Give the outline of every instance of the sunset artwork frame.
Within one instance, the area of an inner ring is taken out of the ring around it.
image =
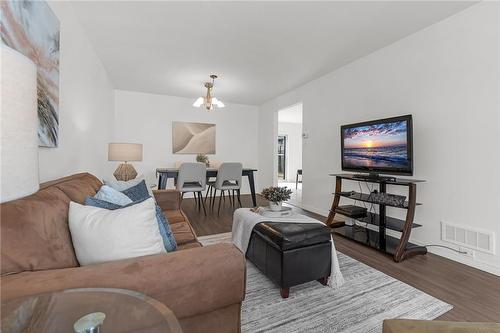
[[[59,70],[60,22],[45,1],[16,1],[8,0],[0,2],[1,10],[1,27],[0,31],[2,43],[26,56],[35,63],[37,70],[37,109],[39,121],[38,134],[39,146],[53,148],[57,147],[59,142]]]
[[[379,173],[409,175],[413,175],[413,157],[412,118],[410,114],[406,116],[396,117],[341,126],[341,133],[342,170],[375,173]]]

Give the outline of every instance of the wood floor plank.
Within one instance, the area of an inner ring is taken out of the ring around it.
[[[372,249],[337,235],[333,235],[336,246],[339,251],[384,273],[408,284],[450,304],[454,305],[453,309],[440,317],[439,320],[464,321],[480,321],[500,322],[500,277],[476,269],[430,253],[424,256],[417,256],[396,264],[391,257]],[[215,212],[208,208],[207,200],[207,216],[197,209],[193,199],[185,199],[182,205],[196,233],[200,236],[227,232],[231,231],[233,210],[227,199],[221,208],[220,216],[217,216],[217,201],[215,207]],[[293,207],[296,211],[324,221],[325,217]],[[242,202],[244,207],[251,207],[251,199],[249,195],[242,195]],[[258,205],[264,205],[268,204],[262,197],[258,196]]]

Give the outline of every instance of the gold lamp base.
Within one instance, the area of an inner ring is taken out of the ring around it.
[[[121,163],[117,168],[113,174],[117,180],[122,181],[127,181],[136,178],[137,174],[137,173],[134,167],[130,164],[126,163]]]

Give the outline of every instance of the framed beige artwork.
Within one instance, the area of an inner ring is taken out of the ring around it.
[[[216,125],[207,123],[179,122],[172,122],[172,152],[175,154],[215,154],[216,150]]]

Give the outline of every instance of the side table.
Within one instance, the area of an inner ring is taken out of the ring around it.
[[[39,332],[66,333],[75,332],[74,327],[75,322],[82,317],[90,313],[100,312],[105,314],[105,318],[99,333],[144,332],[182,333],[180,325],[172,311],[159,301],[135,291],[109,288],[82,288],[80,289],[69,289],[64,291],[31,296],[2,302],[1,307],[2,319],[1,328],[3,333]]]

